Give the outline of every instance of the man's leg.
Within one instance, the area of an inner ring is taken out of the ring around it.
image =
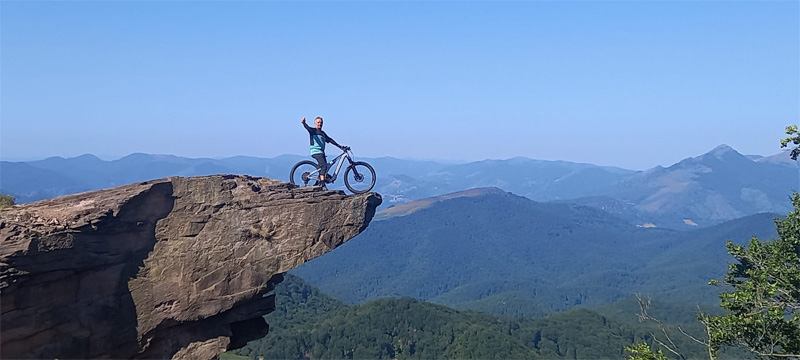
[[[318,185],[323,185],[324,187],[325,181],[325,176],[327,173],[327,163],[326,156],[323,154],[315,154],[311,156],[318,162],[318,168],[320,169],[319,176],[319,180]]]

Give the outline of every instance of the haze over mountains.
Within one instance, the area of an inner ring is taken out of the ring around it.
[[[384,208],[414,200],[481,187],[494,187],[538,201],[562,201],[595,207],[638,225],[677,228],[703,227],[761,212],[786,213],[789,209],[787,198],[798,185],[798,167],[784,152],[771,157],[745,156],[722,144],[708,153],[668,166],[639,171],[560,161],[547,161],[518,158],[503,160],[487,160],[461,164],[450,164],[389,158],[361,158],[374,166],[378,175],[375,190],[384,196]],[[73,193],[104,188],[170,176],[191,176],[224,173],[263,176],[285,181],[293,164],[306,157],[287,155],[272,158],[236,157],[221,159],[198,158],[194,159],[165,155],[132,154],[118,160],[104,161],[90,154],[68,159],[56,157],[30,162],[0,162],[0,192],[13,195],[19,202],[28,202]],[[332,188],[342,187],[340,179]]]

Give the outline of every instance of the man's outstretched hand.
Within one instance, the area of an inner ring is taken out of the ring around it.
[[[304,116],[301,121],[301,123],[305,124],[306,120],[306,119]]]

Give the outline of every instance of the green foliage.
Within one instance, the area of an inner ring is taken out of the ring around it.
[[[670,360],[659,348],[658,352],[653,352],[649,346],[645,343],[637,343],[632,346],[628,346],[624,349],[629,352],[628,360]]]
[[[725,315],[713,316],[702,314],[698,317],[708,328],[710,347],[714,353],[724,346],[736,346],[745,348],[759,355],[773,357],[800,356],[800,318],[798,314],[800,307],[800,194],[795,193],[792,199],[794,209],[786,218],[775,221],[779,237],[771,242],[762,242],[753,237],[747,247],[729,242],[727,246],[729,252],[739,262],[730,265],[722,283],[731,286],[734,290],[720,294],[721,307],[727,311]],[[715,281],[711,284],[719,284]]]
[[[470,358],[493,359],[521,358],[536,359],[618,359],[624,356],[625,347],[637,342],[652,343],[648,329],[637,323],[625,323],[586,309],[575,309],[536,319],[519,319],[457,310],[408,298],[394,298],[374,300],[360,305],[346,306],[324,294],[295,276],[287,275],[285,281],[276,288],[277,310],[265,317],[270,326],[270,334],[233,352],[254,359],[262,356],[266,359],[324,358],[329,359],[401,359]],[[700,349],[692,355],[703,354]]]
[[[791,150],[790,156],[792,160],[797,160],[798,156],[800,156],[800,133],[798,129],[797,125],[791,125],[786,127],[786,134],[789,136],[781,140],[781,148],[787,147],[791,143],[797,146]]]
[[[250,358],[246,356],[239,355],[231,352],[224,352],[226,353],[221,353],[219,356],[219,360],[249,360]]]
[[[10,208],[11,207],[16,204],[15,202],[15,198],[11,195],[4,195],[0,194],[0,209]]]

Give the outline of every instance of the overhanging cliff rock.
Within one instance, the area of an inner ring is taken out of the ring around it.
[[[335,248],[365,230],[382,199],[375,193],[347,196],[343,192],[299,187],[268,179],[237,175],[215,175],[199,177],[174,177],[67,196],[21,205],[0,213],[0,358],[150,358],[209,359],[224,351],[244,346],[247,341],[265,336],[269,329],[262,316],[274,310],[274,296],[269,294],[285,272]]]

